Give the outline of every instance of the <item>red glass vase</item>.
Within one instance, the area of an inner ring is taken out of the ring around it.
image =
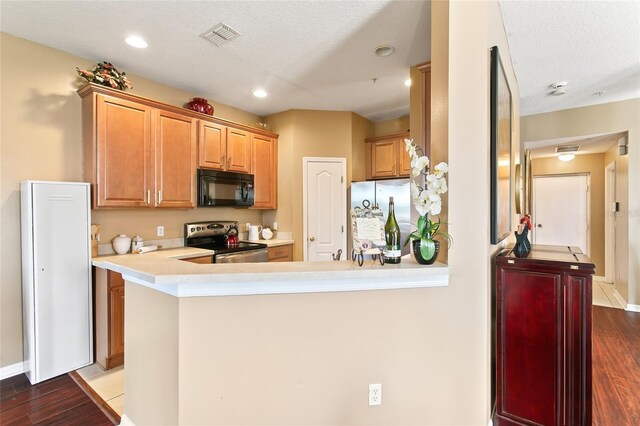
[[[185,106],[186,108],[202,113],[209,115],[213,115],[214,111],[213,106],[209,104],[207,100],[203,98],[194,98],[189,102]]]

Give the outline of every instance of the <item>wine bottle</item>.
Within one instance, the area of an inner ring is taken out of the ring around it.
[[[400,229],[396,220],[394,210],[394,202],[393,197],[389,197],[389,209],[388,218],[385,227],[386,250],[384,255],[385,263],[398,264],[401,262],[401,236]]]

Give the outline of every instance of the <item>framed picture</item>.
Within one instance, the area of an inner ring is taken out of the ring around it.
[[[500,57],[498,47],[494,45],[491,49],[491,63],[490,76],[491,84],[490,109],[491,133],[491,244],[497,244],[509,235],[511,228],[511,145],[512,123],[512,96]]]

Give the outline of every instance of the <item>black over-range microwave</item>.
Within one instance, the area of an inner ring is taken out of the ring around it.
[[[234,206],[235,207],[249,207],[254,205],[254,175],[231,172],[202,169],[198,169],[198,207]]]

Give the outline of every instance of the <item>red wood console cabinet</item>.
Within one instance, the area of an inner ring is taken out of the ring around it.
[[[591,425],[592,413],[591,338],[592,305],[592,276],[595,266],[578,248],[562,246],[534,246],[526,259],[515,257],[508,248],[495,257],[496,279],[495,309],[496,375],[496,401],[494,425],[550,425],[567,426]]]

